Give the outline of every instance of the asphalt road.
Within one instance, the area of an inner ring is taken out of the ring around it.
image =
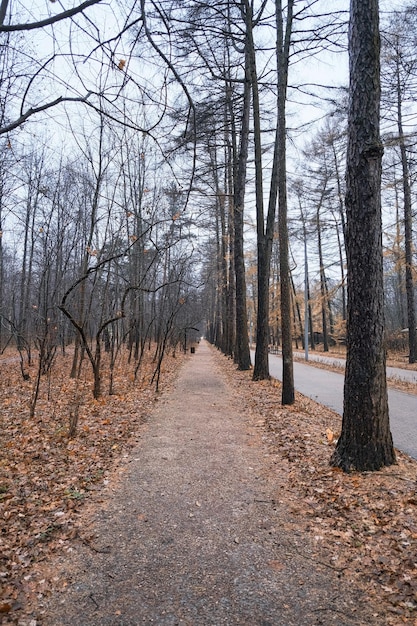
[[[386,371],[387,377],[388,379],[404,381],[417,384],[417,370],[409,370],[387,366]],[[318,361],[332,366],[344,368],[346,363],[345,359],[331,356],[326,356],[322,354],[317,354],[311,351],[310,350],[308,357],[309,361]],[[304,353],[300,352],[295,352],[293,355],[304,359]]]
[[[344,375],[337,373],[317,368],[311,365],[294,361],[294,377],[296,390],[317,402],[330,408],[341,415],[343,414],[343,393]],[[390,420],[391,430],[395,446],[417,460],[417,396],[396,390],[389,389],[388,394],[389,400]],[[282,361],[280,356],[269,355],[270,375],[279,380],[282,380]]]

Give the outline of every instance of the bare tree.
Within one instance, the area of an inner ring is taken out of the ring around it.
[[[249,141],[251,94],[251,67],[253,52],[251,48],[253,44],[251,36],[251,23],[253,18],[247,2],[242,11],[246,22],[244,49],[244,82],[240,134],[240,141],[235,174],[234,195],[234,263],[236,280],[235,284],[236,292],[236,327],[235,360],[240,370],[248,370],[251,366],[251,361],[249,349],[249,338],[248,331],[246,282],[244,252],[244,200],[245,196]]]
[[[258,380],[269,377],[268,351],[269,327],[269,282],[272,244],[274,235],[277,200],[279,207],[279,216],[281,309],[282,346],[283,356],[283,379],[282,400],[283,404],[293,404],[294,398],[293,362],[292,356],[291,285],[289,267],[288,231],[287,222],[286,139],[286,107],[291,38],[293,21],[293,0],[287,2],[285,16],[281,1],[277,0],[275,4],[276,30],[276,63],[277,71],[276,128],[267,215],[264,215],[264,202],[262,181],[263,177],[261,157],[262,152],[261,139],[259,92],[259,84],[256,67],[255,50],[252,34],[252,56],[251,73],[252,83],[255,153],[258,257],[258,299],[256,352],[253,379]],[[253,30],[253,16],[247,27]]]
[[[384,34],[383,58],[384,62],[384,99],[389,116],[395,110],[395,117],[393,121],[397,127],[397,133],[395,137],[390,137],[388,142],[391,147],[396,145],[400,156],[403,210],[404,242],[405,289],[406,293],[409,352],[409,363],[415,363],[417,359],[417,323],[415,299],[415,288],[413,250],[412,197],[410,163],[411,157],[410,152],[415,138],[406,130],[407,118],[407,110],[409,103],[415,99],[415,77],[417,66],[415,51],[416,40],[415,35],[415,28],[417,21],[417,13],[415,7],[411,6],[402,11],[394,12],[387,30]]]

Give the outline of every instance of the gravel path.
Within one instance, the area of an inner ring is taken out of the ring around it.
[[[134,626],[143,624],[204,626],[209,625],[290,626],[379,624],[361,591],[350,585],[347,576],[321,562],[306,537],[294,531],[284,502],[277,501],[266,448],[262,442],[255,419],[239,411],[240,401],[226,383],[219,364],[219,355],[203,341],[181,370],[174,390],[166,394],[150,419],[137,447],[126,461],[120,478],[108,487],[103,502],[90,503],[95,509],[89,542],[77,542],[75,550],[58,566],[57,577],[67,579],[66,589],[51,596],[41,622],[42,626]]]

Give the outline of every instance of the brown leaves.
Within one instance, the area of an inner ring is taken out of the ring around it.
[[[317,563],[324,563],[363,589],[386,625],[417,624],[417,462],[401,453],[397,454],[398,464],[375,473],[345,474],[340,470],[329,466],[330,455],[341,428],[341,417],[297,393],[295,406],[281,407],[281,386],[275,382],[252,382],[250,372],[237,372],[230,361],[223,360],[223,367],[236,393],[267,447],[270,461],[269,476],[276,486],[276,501],[285,504],[293,519],[287,520],[296,533],[304,532],[315,550],[313,558]]]
[[[329,444],[337,443],[336,442],[338,437],[337,436],[330,428],[326,428],[326,437]]]
[[[0,602],[0,614],[3,613],[8,613],[12,608],[12,604],[9,602]]]
[[[120,456],[135,443],[135,439],[155,399],[155,394],[148,384],[154,365],[145,361],[141,371],[145,381],[142,386],[130,376],[133,368],[121,359],[114,374],[117,395],[103,397],[96,401],[91,398],[90,372],[87,363],[80,382],[68,378],[73,356],[69,353],[57,361],[49,386],[41,385],[41,394],[35,419],[28,419],[28,408],[31,389],[30,383],[22,381],[18,361],[0,360],[0,400],[2,408],[2,427],[0,431],[0,581],[0,622],[12,624],[22,613],[22,607],[29,608],[41,602],[44,594],[49,593],[51,585],[46,579],[41,567],[52,553],[68,551],[78,531],[78,518],[81,508],[91,492],[103,485],[112,467]],[[68,439],[69,416],[76,400],[80,414],[76,438]],[[174,360],[167,355],[164,370],[168,372],[178,368],[180,357]]]

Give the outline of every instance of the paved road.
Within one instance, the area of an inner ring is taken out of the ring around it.
[[[412,370],[390,367],[386,368],[387,377],[388,379],[404,381],[417,384],[417,370]],[[309,361],[318,361],[333,366],[344,368],[346,361],[345,359],[331,356],[326,356],[322,354],[316,354],[309,351]],[[295,352],[293,355],[304,359],[304,353],[299,352]]]
[[[344,378],[343,374],[320,369],[304,363],[294,362],[294,374],[296,390],[319,403],[327,406],[341,415],[343,411],[343,390]],[[417,396],[399,391],[390,389],[388,393],[389,397],[390,417],[391,430],[395,446],[417,460]],[[270,355],[269,359],[271,376],[281,381],[282,375],[282,359],[278,356]]]

